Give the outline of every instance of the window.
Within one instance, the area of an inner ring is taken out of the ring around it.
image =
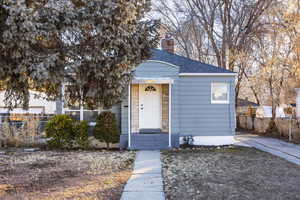
[[[78,102],[69,102],[68,100],[68,96],[66,88],[69,87],[71,87],[71,85],[64,85],[64,98],[65,96],[63,108],[65,114],[70,115],[73,119],[80,120],[85,120],[89,122],[95,122],[98,115],[101,111],[99,108],[95,110],[93,110],[89,108],[86,106],[82,105]]]
[[[149,86],[145,88],[145,91],[148,92],[155,92],[156,90],[157,89],[153,86]]]
[[[227,83],[212,83],[211,88],[211,103],[216,104],[228,104],[229,102],[229,84]]]

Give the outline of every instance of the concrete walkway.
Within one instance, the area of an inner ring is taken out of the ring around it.
[[[162,170],[161,167],[160,151],[138,151],[134,165],[134,169],[133,174],[126,184],[122,195],[121,200],[164,200],[165,198],[163,188],[163,181],[161,173]]]
[[[236,135],[235,138],[236,140],[246,144],[254,147],[263,151],[265,151],[277,156],[281,157],[289,161],[298,165],[300,165],[300,146],[277,139],[273,138],[262,137],[257,135],[249,134],[244,134],[242,135]]]

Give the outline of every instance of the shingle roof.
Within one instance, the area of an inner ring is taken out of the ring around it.
[[[166,51],[158,49],[152,49],[152,57],[148,60],[156,60],[166,62],[180,67],[180,73],[235,73],[232,71],[228,70],[208,64],[193,60],[185,57],[170,53]]]
[[[255,106],[260,106],[260,105],[254,102],[250,101],[246,99],[242,99],[238,98],[237,101],[237,106],[250,106],[248,105]]]

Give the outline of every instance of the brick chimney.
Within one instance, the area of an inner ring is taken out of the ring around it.
[[[166,51],[170,53],[173,53],[174,55],[175,51],[175,43],[173,37],[172,38],[171,34],[166,34],[164,38],[161,41],[161,46],[162,50]]]

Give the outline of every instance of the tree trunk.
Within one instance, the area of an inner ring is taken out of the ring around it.
[[[253,86],[250,86],[250,88],[256,100],[256,103],[260,105],[260,101],[258,95]]]
[[[272,77],[271,77],[268,82],[269,82],[269,88],[271,99],[272,115],[269,125],[269,126],[267,130],[267,135],[268,133],[270,134],[274,134],[272,133],[277,132],[277,129],[275,121],[276,117],[276,107],[274,97]]]
[[[110,148],[110,143],[108,142],[106,142],[106,149],[109,150]]]

